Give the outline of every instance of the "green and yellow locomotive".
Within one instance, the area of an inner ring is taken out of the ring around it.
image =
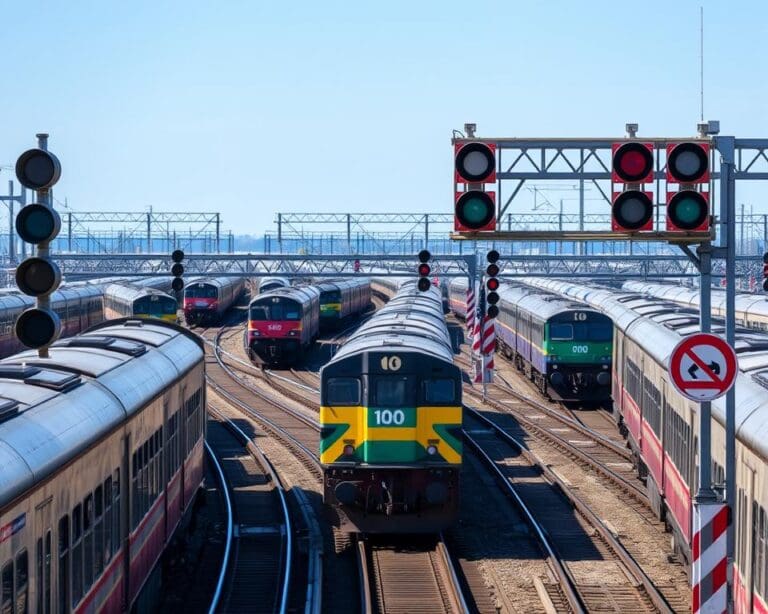
[[[321,371],[321,426],[320,456],[324,469],[324,500],[334,512],[333,522],[345,531],[376,532],[428,532],[442,529],[455,521],[459,502],[459,476],[462,460],[462,427],[461,372],[453,363],[454,352],[444,316],[440,291],[435,287],[424,293],[418,291],[414,281],[402,283],[394,298],[351,336],[330,362]]]

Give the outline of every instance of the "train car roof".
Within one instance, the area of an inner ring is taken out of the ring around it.
[[[500,303],[501,307],[506,303],[512,303],[525,310],[536,315],[544,320],[548,320],[553,317],[563,313],[576,311],[583,312],[591,312],[597,314],[602,313],[586,304],[562,297],[556,294],[514,284],[505,283],[499,288]]]
[[[125,421],[150,401],[163,394],[170,384],[204,358],[202,342],[188,331],[169,323],[121,319],[103,323],[83,335],[58,341],[50,349],[50,358],[39,359],[36,352],[24,352],[0,361],[0,510],[35,483],[46,478]]]
[[[194,285],[207,285],[219,288],[234,286],[236,286],[244,283],[244,278],[238,277],[198,277],[187,281],[184,290]]]
[[[279,297],[300,302],[305,303],[320,295],[320,291],[314,286],[292,286],[276,288],[262,294],[257,295],[250,301],[249,305],[253,305],[270,298]]]
[[[453,349],[442,309],[441,291],[433,286],[426,292],[418,291],[415,280],[408,280],[409,283],[401,284],[398,294],[353,333],[347,341],[327,364],[333,364],[353,356],[370,351],[375,351],[385,348],[395,349],[399,352],[413,352],[427,355],[431,358],[453,363]]]
[[[129,284],[117,283],[119,284],[111,284],[104,289],[104,297],[112,297],[131,302],[147,296],[157,296],[166,298],[175,301],[176,299],[165,292],[153,287],[139,287]]]
[[[353,279],[342,279],[325,281],[314,285],[322,292],[330,292],[343,289],[364,286],[370,284],[370,280],[367,278],[355,278]]]

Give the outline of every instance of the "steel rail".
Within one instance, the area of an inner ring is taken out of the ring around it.
[[[612,533],[592,509],[577,496],[550,467],[535,454],[502,428],[473,408],[465,406],[465,410],[469,411],[473,417],[490,427],[495,434],[518,450],[528,461],[539,467],[544,475],[561,490],[568,499],[593,526],[604,541],[609,544],[628,571],[638,583],[642,585],[655,607],[664,614],[672,614],[673,610],[664,597],[627,549]]]
[[[206,440],[205,447],[207,452],[212,461],[218,475],[227,510],[227,525],[225,551],[222,560],[221,568],[214,593],[209,608],[209,614],[214,614],[219,603],[227,573],[233,537],[233,520],[232,507],[229,492],[229,488],[227,483],[221,466],[212,449]]]

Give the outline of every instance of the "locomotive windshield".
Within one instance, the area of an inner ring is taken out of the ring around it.
[[[250,314],[250,319],[256,321],[270,321],[301,320],[301,315],[300,308],[294,301],[285,301],[279,298],[272,298],[267,302],[256,304],[251,307]]]
[[[213,286],[205,284],[189,286],[186,290],[185,295],[188,298],[216,298],[216,290]]]
[[[377,378],[374,383],[374,394],[373,405],[379,407],[396,407],[411,406],[415,405],[415,383],[411,377],[405,376],[387,376]]]
[[[324,294],[323,298],[324,302],[329,303],[339,303],[341,300],[341,294],[340,290],[334,290],[323,293]]]
[[[357,378],[341,377],[336,378],[330,378],[327,383],[326,392],[326,404],[333,406],[355,406],[360,404],[361,391],[360,382]]]
[[[177,302],[171,298],[157,295],[151,295],[136,300],[134,304],[134,313],[139,314],[145,314],[156,317],[175,314],[177,310]]]
[[[453,404],[455,401],[455,392],[454,381],[451,379],[431,379],[422,381],[424,400],[426,404]]]
[[[550,323],[549,327],[550,339],[554,341],[584,341],[607,342],[612,340],[612,327],[611,323],[597,322],[589,323]]]

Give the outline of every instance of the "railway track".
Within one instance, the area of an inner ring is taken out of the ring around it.
[[[537,538],[571,610],[575,612],[601,611],[626,612],[671,612],[675,611],[619,540],[591,508],[575,494],[566,482],[515,438],[493,421],[471,407],[466,407],[465,426],[465,439],[483,462],[492,470],[518,507]]]
[[[510,414],[529,433],[553,446],[573,459],[596,472],[608,481],[612,486],[632,497],[635,507],[651,510],[644,486],[637,476],[631,452],[622,444],[539,401],[510,388],[490,385],[490,395],[484,399],[478,391],[466,386],[463,393],[477,405],[484,405],[504,414]]]
[[[288,607],[293,565],[293,525],[285,491],[279,476],[270,462],[241,429],[217,410],[209,405],[209,413],[216,418],[209,421],[207,447],[215,467],[226,503],[227,517],[226,545],[219,576],[209,611],[285,612]],[[254,594],[259,594],[261,599],[254,601]]]
[[[369,537],[358,539],[357,544],[358,566],[362,599],[361,610],[367,613],[374,612],[379,614],[418,613],[432,614],[437,612],[460,613],[469,611],[446,545],[441,537],[410,537],[404,538],[391,538]]]

